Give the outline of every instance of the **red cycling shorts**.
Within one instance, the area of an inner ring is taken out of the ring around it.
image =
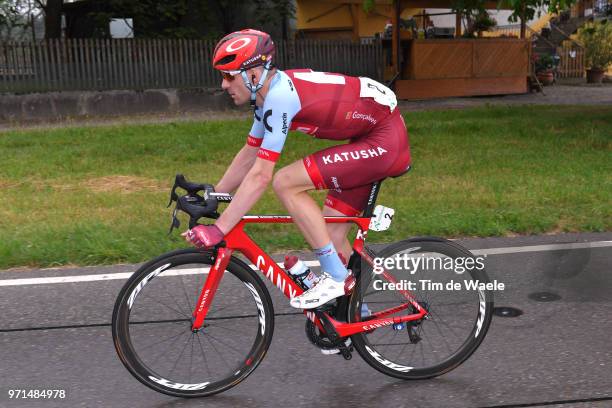
[[[403,118],[397,109],[367,133],[360,137],[351,139],[350,143],[331,147],[314,153],[304,158],[303,163],[316,189],[329,189],[328,195],[325,200],[325,206],[332,208],[348,216],[355,216],[360,214],[366,206],[371,188],[373,182],[403,173],[411,163],[408,133]]]

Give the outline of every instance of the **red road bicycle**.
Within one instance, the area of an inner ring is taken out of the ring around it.
[[[115,347],[120,359],[133,376],[147,386],[159,392],[180,397],[203,397],[224,391],[243,381],[261,362],[271,342],[274,326],[274,308],[268,289],[254,269],[258,270],[288,298],[301,294],[306,289],[297,282],[248,236],[244,229],[249,224],[292,223],[291,217],[275,215],[248,215],[227,235],[222,243],[210,250],[182,249],[165,254],[143,265],[131,276],[118,295],[112,317],[112,331]],[[467,285],[489,283],[485,268],[467,267],[466,259],[475,259],[471,252],[454,242],[434,237],[417,237],[392,244],[377,252],[364,245],[381,182],[373,184],[366,209],[361,217],[326,217],[327,223],[353,223],[358,227],[349,264],[357,282],[351,294],[337,299],[317,309],[306,311],[306,335],[313,344],[322,349],[337,348],[345,359],[350,359],[354,350],[370,365],[384,374],[402,379],[425,379],[443,374],[457,367],[475,351],[485,336],[491,321],[493,308],[492,293],[479,285],[461,290],[441,290],[462,280]],[[217,218],[219,202],[231,202],[231,195],[215,192],[210,185],[189,182],[181,175],[177,175],[169,203],[176,202],[171,229],[178,226],[177,211],[189,213],[191,229],[202,218]],[[253,264],[253,268],[236,256],[239,251]],[[180,197],[176,191],[180,187],[188,193]],[[444,266],[450,262],[455,268],[450,270]],[[385,258],[396,261],[381,263]]]

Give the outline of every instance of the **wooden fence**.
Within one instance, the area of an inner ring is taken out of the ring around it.
[[[560,58],[557,70],[558,77],[563,78],[580,78],[584,76],[585,72],[585,52],[584,48],[574,45],[567,45],[562,47],[557,47],[557,54]]]
[[[211,63],[215,42],[206,40],[102,39],[70,39],[33,42],[0,42],[0,92],[16,92],[20,93],[79,90],[143,89],[220,87],[220,75],[212,68]],[[382,80],[383,64],[383,53],[380,41],[363,45],[348,41],[298,40],[277,43],[276,65],[281,69],[302,68],[342,73]]]

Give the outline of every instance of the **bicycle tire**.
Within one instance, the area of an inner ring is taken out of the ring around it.
[[[204,280],[208,276],[204,270],[214,264],[213,252],[189,249],[167,253],[143,265],[128,280],[117,297],[112,316],[112,333],[115,347],[121,361],[133,376],[149,388],[165,394],[181,397],[205,397],[224,391],[238,384],[251,374],[262,360],[271,342],[274,328],[274,310],[269,293],[259,276],[240,259],[232,257],[225,271],[212,303],[204,328],[196,333],[191,332],[191,314],[203,283],[186,290],[185,280],[196,281]],[[177,336],[167,338],[168,346],[167,354],[159,353],[152,364],[149,354],[151,349],[157,348],[158,334],[150,334],[151,329],[159,331],[165,330],[164,336],[179,329]],[[232,330],[227,324],[239,325],[238,336],[220,338],[211,334],[213,329],[225,333]],[[164,362],[183,347],[172,369],[168,372],[169,363]],[[255,330],[254,341],[244,340],[247,346],[237,346],[234,342],[242,340]],[[231,357],[230,362],[218,350],[236,350],[237,357]],[[255,306],[254,314],[245,314],[241,311],[252,302]],[[189,374],[174,374],[178,367],[185,368],[189,364]],[[162,319],[171,313],[182,314],[180,319]],[[183,357],[190,341],[192,358]],[[192,381],[194,361],[196,366],[197,381]],[[219,378],[212,374],[213,369],[223,372]],[[214,307],[224,301],[231,302],[228,306]],[[233,297],[239,293],[244,296],[244,301]],[[180,336],[186,340],[185,345],[175,338]],[[150,345],[140,346],[151,339],[155,341]],[[164,289],[170,296],[162,298]],[[229,313],[232,307],[238,310],[233,314]],[[186,301],[180,299],[183,291]],[[214,350],[208,353],[206,345]],[[185,268],[194,264],[197,268]],[[218,317],[224,311],[226,317]],[[184,318],[185,310],[190,313]],[[208,379],[205,373],[204,368],[208,371]],[[175,290],[179,295],[173,296]],[[156,299],[160,305],[155,304]]]
[[[426,358],[422,345],[425,340],[430,340],[433,333],[429,331],[425,339],[425,327],[436,327],[443,340],[448,344],[440,327],[444,324],[450,329],[455,322],[447,323],[438,313],[442,306],[429,302],[426,307],[432,314],[419,325],[421,332],[416,332],[417,328],[409,328],[406,324],[406,330],[412,330],[422,339],[416,343],[407,342],[395,358],[388,357],[392,352],[383,353],[396,344],[392,342],[378,348],[373,345],[369,336],[377,332],[383,333],[382,336],[388,336],[385,331],[395,331],[394,340],[402,330],[396,330],[395,325],[377,328],[370,332],[364,332],[351,336],[356,350],[370,366],[387,375],[406,380],[432,378],[443,374],[457,367],[471,356],[481,343],[487,332],[492,318],[493,306],[493,296],[491,290],[474,290],[478,295],[470,294],[470,303],[474,298],[478,300],[473,310],[459,303],[454,305],[458,314],[464,310],[476,312],[471,330],[464,328],[465,338],[458,347],[441,360],[431,364],[419,366],[399,359],[404,350],[412,350],[410,359],[416,360],[415,353],[420,343],[423,362]],[[403,252],[412,254],[437,253],[451,258],[466,257],[474,258],[470,251],[454,242],[434,237],[420,237],[392,244],[373,255],[383,258],[392,257]],[[351,322],[366,321],[362,316],[362,303],[368,304],[368,299],[364,299],[364,295],[373,293],[367,291],[373,281],[375,275],[372,267],[362,265],[362,270],[355,289],[349,300],[347,319]],[[472,268],[469,272],[470,280],[477,280],[482,283],[490,283],[485,270]],[[414,293],[416,300],[422,302],[425,295]],[[433,354],[439,353],[440,346],[436,343],[437,350],[432,350]]]

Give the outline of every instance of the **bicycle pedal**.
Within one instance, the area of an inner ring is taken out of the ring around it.
[[[340,353],[346,361],[347,360],[351,360],[352,358],[352,354],[350,350],[348,348],[344,347],[339,347]]]

